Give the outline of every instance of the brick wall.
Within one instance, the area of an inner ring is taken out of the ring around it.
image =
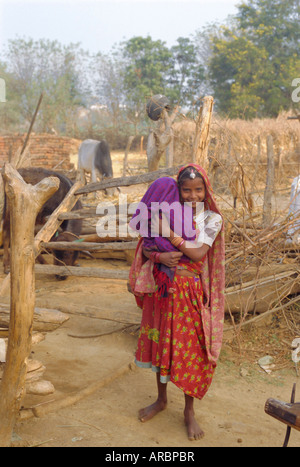
[[[74,169],[74,157],[78,152],[79,145],[82,144],[80,140],[64,137],[60,137],[55,135],[43,134],[32,134],[28,144],[31,160],[30,165],[33,166],[43,167],[47,169],[52,169],[56,167],[60,170],[68,171]],[[14,154],[15,151],[22,147],[25,140],[26,135],[12,135],[8,136],[0,136],[0,167],[2,167],[6,161],[9,161],[9,157]]]

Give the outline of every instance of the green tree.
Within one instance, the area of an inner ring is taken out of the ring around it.
[[[145,104],[147,100],[151,95],[160,94],[168,95],[167,78],[171,65],[171,54],[169,50],[161,40],[153,41],[150,36],[144,37],[134,37],[123,44],[123,56],[125,63],[123,81],[125,97],[126,101],[133,112],[132,119],[135,116],[139,118],[145,111]]]
[[[7,67],[4,62],[0,62],[0,77],[5,80],[6,92],[6,102],[0,104],[0,130],[2,134],[8,128],[14,128],[16,124],[20,126],[21,120],[18,110],[18,102],[15,98],[12,92],[12,85],[14,80],[12,74],[7,71]]]
[[[81,58],[85,53],[79,49],[79,44],[72,44],[68,46],[63,46],[56,41],[25,39],[17,39],[9,41],[5,56],[7,68],[10,77],[8,89],[21,119],[26,122],[30,121],[36,106],[39,97],[42,92],[44,96],[36,126],[39,131],[48,131],[53,128],[57,131],[64,131],[72,111],[77,106],[83,101],[86,90],[82,73]]]
[[[218,23],[208,23],[203,27],[195,32],[193,40],[196,52],[196,61],[199,65],[203,71],[203,79],[201,85],[201,91],[202,95],[213,95],[214,91],[211,85],[209,64],[211,60],[213,53],[213,40],[219,37],[219,35],[222,36],[220,24]]]
[[[263,117],[267,116],[276,117],[281,110],[286,110],[292,107],[293,103],[291,97],[292,89],[291,84],[294,78],[298,76],[300,71],[300,53],[299,49],[300,29],[300,7],[299,0],[249,0],[241,3],[238,7],[238,12],[231,27],[221,27],[221,35],[213,39],[213,51],[210,63],[210,75],[218,107],[221,112],[234,117],[242,117],[251,118],[256,116]]]
[[[173,102],[180,102],[182,106],[191,108],[194,104],[201,94],[201,85],[205,79],[204,68],[197,59],[197,51],[195,45],[189,38],[179,37],[177,40],[177,44],[170,49],[172,56],[172,66],[168,81],[168,85]]]
[[[98,102],[106,107],[114,127],[117,128],[122,124],[122,114],[121,110],[124,106],[123,76],[124,66],[122,58],[119,50],[115,50],[109,55],[104,55],[99,52],[95,57],[93,61],[94,79],[94,94],[97,98]]]

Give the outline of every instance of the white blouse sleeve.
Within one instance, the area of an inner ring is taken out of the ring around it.
[[[197,215],[196,221],[198,237],[197,240],[197,244],[202,243],[212,246],[217,236],[221,230],[223,221],[222,222],[222,217],[218,214],[212,211],[206,211],[198,216]]]

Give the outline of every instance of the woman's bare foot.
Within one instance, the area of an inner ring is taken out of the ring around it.
[[[185,409],[184,414],[184,418],[185,424],[187,428],[188,439],[192,441],[197,440],[198,440],[204,437],[204,433],[203,431],[198,424],[195,418],[195,415],[193,410],[189,410]]]
[[[156,402],[144,408],[140,409],[139,414],[139,418],[141,422],[145,422],[151,419],[157,414],[167,408],[167,401],[157,399]]]

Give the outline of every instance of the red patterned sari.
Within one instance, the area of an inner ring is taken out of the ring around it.
[[[206,393],[211,383],[214,371],[214,364],[208,360],[201,311],[203,307],[203,292],[200,277],[184,277],[176,274],[172,286],[175,291],[168,300],[162,299],[159,293],[155,292],[144,296],[143,303],[143,313],[136,355],[136,364],[141,367],[150,368],[159,373],[161,382],[171,381],[186,394],[196,398],[202,399]],[[185,264],[183,267],[195,271],[195,263],[190,267]]]

